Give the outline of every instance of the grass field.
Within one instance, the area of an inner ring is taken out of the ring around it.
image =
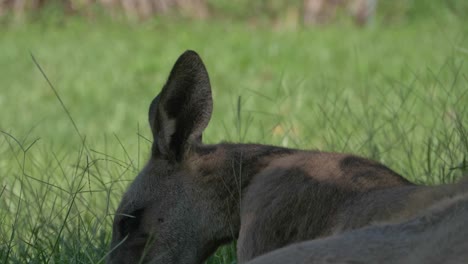
[[[198,22],[157,20],[138,24],[113,23],[106,21],[93,21],[76,18],[60,22],[52,20],[33,23],[0,25],[0,263],[102,263],[108,248],[113,214],[125,188],[145,162],[149,152],[151,135],[147,123],[148,105],[162,86],[176,58],[186,49],[194,49],[202,56],[210,73],[214,100],[213,118],[203,137],[208,144],[222,141],[255,142],[293,147],[355,153],[378,160],[415,182],[432,184],[453,181],[468,172],[468,20],[443,15],[394,25],[376,25],[362,29],[345,24],[321,28],[300,29],[275,28],[228,22]],[[220,249],[208,263],[234,263],[235,247],[231,245]],[[34,56],[58,92],[63,105],[33,62],[30,53]]]

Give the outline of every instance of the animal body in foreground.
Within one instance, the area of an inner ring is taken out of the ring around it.
[[[212,112],[212,96],[208,73],[200,57],[194,51],[187,51],[178,58],[161,92],[154,98],[149,109],[149,123],[153,136],[152,151],[148,161],[123,196],[114,218],[112,240],[108,263],[125,263],[182,264],[201,263],[221,245],[237,239],[237,252],[239,264],[255,257],[293,243],[327,236],[358,228],[380,221],[404,219],[423,209],[439,198],[452,192],[449,186],[433,191],[431,187],[416,186],[382,164],[368,159],[349,154],[301,150],[255,144],[232,144],[226,143],[207,145],[202,143],[202,134],[209,122]]]

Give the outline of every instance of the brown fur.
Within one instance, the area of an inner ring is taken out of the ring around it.
[[[349,263],[377,263],[388,264],[392,263],[411,264],[431,264],[442,263],[451,264],[466,263],[468,259],[468,194],[464,193],[451,198],[443,199],[427,210],[411,219],[396,223],[379,224],[325,238],[298,243],[274,251],[249,261],[248,264],[293,264],[326,263],[330,264]]]
[[[238,259],[241,263],[260,255],[292,243],[330,235],[365,226],[377,221],[407,217],[417,208],[422,208],[431,203],[424,193],[432,188],[415,186],[396,173],[379,163],[363,158],[347,154],[306,151],[254,144],[228,144],[206,145],[202,144],[202,133],[209,121],[212,109],[211,89],[207,72],[201,60],[195,52],[187,51],[177,60],[163,89],[150,105],[149,120],[154,139],[151,158],[124,195],[114,220],[112,242],[112,250],[107,263],[134,263],[141,259],[145,263],[201,263],[220,245],[238,238]]]

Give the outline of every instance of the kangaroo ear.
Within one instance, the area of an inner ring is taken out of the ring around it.
[[[160,94],[152,101],[149,111],[149,122],[152,130],[154,142],[153,145],[153,155],[161,155],[168,159],[181,160],[189,142],[201,142],[202,133],[208,124],[212,113],[212,101],[211,88],[208,73],[201,59],[195,51],[186,51],[179,57],[170,73],[169,77]]]

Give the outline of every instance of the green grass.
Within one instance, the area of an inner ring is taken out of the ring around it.
[[[148,105],[162,86],[176,58],[186,49],[193,49],[199,52],[206,64],[211,77],[214,101],[214,114],[204,136],[208,144],[223,141],[257,142],[293,147],[356,153],[382,162],[413,181],[431,184],[452,181],[467,172],[468,152],[468,24],[466,20],[446,15],[391,26],[375,25],[361,30],[345,24],[319,29],[274,29],[240,23],[157,20],[139,24],[125,24],[77,19],[40,21],[23,24],[2,24],[0,28],[0,263],[95,263],[101,261],[108,250],[113,213],[125,188],[145,162],[149,152],[151,135],[147,124]],[[30,52],[34,55],[59,93],[77,128],[77,132],[54,93],[31,59]],[[233,263],[235,247],[231,245],[218,251],[208,263]]]

